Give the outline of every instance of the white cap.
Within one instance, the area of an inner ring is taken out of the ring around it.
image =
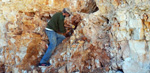
[[[69,8],[64,8],[63,11],[63,13],[67,13],[71,15],[72,13]]]

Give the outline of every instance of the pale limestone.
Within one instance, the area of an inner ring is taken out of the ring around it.
[[[34,70],[33,69],[33,73],[38,73],[38,71]]]
[[[130,17],[129,22],[130,23],[128,23],[130,28],[142,28],[143,26],[142,27],[142,23],[141,19],[131,19]]]
[[[0,55],[0,60],[3,64],[4,62],[4,55],[3,57],[0,53],[1,57]]]
[[[17,68],[13,68],[13,71],[11,72],[16,73],[20,70]]]
[[[124,10],[119,10],[121,11],[117,11],[116,16],[117,14],[117,20],[121,22],[124,21],[126,21],[127,18],[126,13],[128,11]]]
[[[138,4],[142,2],[142,0],[135,0],[135,3]]]
[[[144,41],[139,41],[131,40],[130,42],[129,40],[129,44],[131,51],[130,49],[131,53],[131,56],[133,59],[141,62],[144,61],[144,57],[143,57],[146,53],[146,49],[145,51],[146,46],[146,42]]]
[[[121,41],[128,40],[131,38],[130,35],[130,34],[127,29],[123,28],[124,29],[120,29],[115,32],[115,36],[117,37],[117,41]]]
[[[150,31],[149,33],[150,29],[145,29],[145,34],[146,40],[150,41],[148,40],[150,40]]]
[[[139,64],[141,63],[139,63],[135,60],[131,58],[126,58],[123,65],[123,71],[126,73],[135,73],[133,72],[140,73],[149,73],[149,69],[146,67],[141,67],[143,66]]]
[[[0,41],[0,47],[7,46],[7,43],[5,39],[0,39],[1,43]]]
[[[122,41],[120,44],[121,47],[122,57],[125,59],[129,57],[130,57],[130,50],[129,46],[128,41]]]
[[[148,43],[149,51],[150,49],[150,40]]]
[[[9,2],[11,0],[2,0],[2,2]]]
[[[5,24],[9,21],[5,20],[5,19],[1,14],[0,17],[0,26],[1,30],[0,28],[1,32],[2,33],[6,33],[6,31]],[[1,36],[3,36],[2,34]]]
[[[120,28],[124,28],[127,27],[127,21],[123,20],[125,21],[121,21],[119,22],[120,24]]]
[[[143,40],[144,38],[144,32],[142,28],[140,29],[136,28],[138,29],[133,29],[132,34],[132,39],[135,40]]]

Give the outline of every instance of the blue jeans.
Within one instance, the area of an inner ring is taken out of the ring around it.
[[[47,63],[49,59],[50,58],[52,53],[56,47],[57,46],[65,39],[65,36],[59,34],[54,31],[52,31],[46,30],[46,33],[48,37],[50,43],[46,52],[42,58],[40,62],[41,63]]]

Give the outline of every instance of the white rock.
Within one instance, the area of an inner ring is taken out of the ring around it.
[[[129,21],[128,26],[129,24],[130,28],[142,28],[142,24],[143,24],[141,20],[142,19],[136,19],[130,18]]]
[[[13,43],[15,43],[16,40],[13,38],[12,38],[9,40]]]
[[[2,0],[2,2],[9,2],[11,0]]]
[[[3,55],[0,54],[0,61],[3,62],[5,61],[3,60],[5,60]]]
[[[5,25],[8,21],[7,22],[3,16],[0,16],[0,26],[1,30],[0,28],[1,32],[1,33],[5,33],[6,32],[6,28]],[[4,35],[3,36],[4,38]]]
[[[126,10],[122,10],[124,11],[121,10],[119,12],[118,10],[116,14],[117,16],[117,20],[120,21],[125,21],[126,19]]]
[[[22,73],[28,73],[27,70],[22,70]]]
[[[79,72],[74,72],[77,73],[81,73]]]
[[[150,40],[148,43],[149,51],[150,49]]]
[[[130,42],[129,40],[129,44],[131,51],[130,49],[131,53],[132,54],[130,54],[133,59],[134,57],[134,60],[141,61],[145,60],[144,59],[144,57],[143,57],[146,53],[146,49],[145,51],[146,46],[146,42],[144,41],[137,41],[131,40]]]
[[[127,27],[127,21],[122,21],[118,22],[120,23],[120,28],[124,28]]]
[[[4,39],[0,39],[0,47],[7,46],[7,44],[5,40]]]
[[[141,66],[140,63],[130,58],[126,58],[123,65],[123,69],[124,73],[149,73],[149,69],[144,66]]]
[[[19,71],[19,69],[15,67],[13,69],[13,73],[18,73]]]
[[[147,41],[148,40],[149,42],[150,38],[150,29],[146,29],[145,32],[145,36]]]
[[[136,4],[138,4],[142,2],[142,0],[134,0]]]
[[[67,73],[66,70],[66,66],[61,67],[58,71],[58,73]]]
[[[32,73],[30,70],[28,73]]]
[[[26,54],[27,48],[28,47],[23,46],[21,47],[20,48],[20,52],[17,52],[16,55],[19,56],[20,59],[22,60]]]
[[[91,66],[88,66],[88,69],[91,69]]]
[[[124,73],[122,71],[118,71],[115,73]]]
[[[123,28],[125,29],[118,29],[115,33],[116,38],[117,36],[117,41],[129,40],[131,38],[130,35],[130,34],[127,29]]]
[[[38,70],[37,72],[34,68],[33,73],[38,73]]]
[[[45,72],[45,71],[47,67],[41,67],[41,69],[42,73]]]
[[[136,40],[140,40],[144,39],[144,33],[143,29],[133,29],[133,33],[132,31],[133,35],[132,33],[132,39]]]
[[[129,45],[127,41],[122,41],[120,44],[121,48],[122,56],[124,59],[130,56],[130,50]]]
[[[100,64],[99,59],[95,59],[96,67],[99,68],[100,66]]]
[[[107,73],[117,73],[113,70],[109,70],[109,72]]]

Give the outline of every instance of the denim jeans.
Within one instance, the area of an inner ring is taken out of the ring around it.
[[[57,46],[65,39],[65,36],[59,34],[54,31],[52,31],[46,30],[46,33],[48,37],[50,43],[46,52],[42,58],[40,62],[41,63],[47,63],[49,59],[50,58],[52,53],[56,47]]]

